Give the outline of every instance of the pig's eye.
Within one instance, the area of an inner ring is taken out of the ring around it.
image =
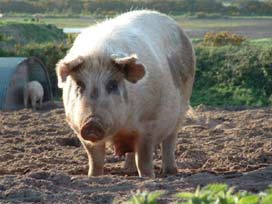
[[[118,82],[115,80],[110,80],[106,85],[106,90],[109,94],[112,93],[117,93],[118,91]]]
[[[77,90],[81,93],[85,90],[85,85],[82,81],[78,80],[76,82],[77,86]]]

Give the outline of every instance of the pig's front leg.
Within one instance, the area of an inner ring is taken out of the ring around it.
[[[147,139],[141,138],[138,142],[136,146],[135,156],[135,160],[137,168],[138,173],[140,177],[155,177],[153,166],[153,157],[154,147],[153,142]]]
[[[93,145],[83,142],[82,142],[85,149],[88,155],[89,165],[88,177],[89,176],[96,176],[103,175],[104,171],[104,167],[105,151],[105,143],[101,143],[99,144]]]

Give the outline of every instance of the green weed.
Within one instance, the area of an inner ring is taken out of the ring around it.
[[[272,204],[272,188],[268,188],[265,192],[262,192],[258,194],[255,194],[245,191],[234,192],[234,187],[229,187],[225,184],[211,184],[201,188],[197,188],[194,193],[188,192],[182,192],[177,194],[176,196],[179,200],[176,204]],[[161,192],[149,192],[145,191],[141,193],[139,192],[132,196],[132,198],[126,204],[159,204],[157,200],[163,195]]]

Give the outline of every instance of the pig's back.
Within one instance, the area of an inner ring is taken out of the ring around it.
[[[147,68],[147,69],[160,68],[164,71],[169,71],[165,69],[168,68],[173,70],[170,70],[171,74],[182,76],[184,82],[187,75],[192,76],[193,78],[194,68],[194,64],[195,62],[193,49],[190,41],[181,28],[174,20],[165,15],[155,11],[141,10],[143,11],[134,11],[126,13],[114,19],[112,25],[112,40],[119,40],[123,42],[124,46],[129,45],[127,48],[131,53],[136,52],[140,59],[143,59],[143,63],[147,63]],[[149,67],[148,63],[152,63]]]
[[[113,33],[116,32],[120,36],[124,35],[128,35],[128,37],[131,37],[143,41],[149,45],[153,49],[158,49],[157,52],[164,51],[164,49],[166,54],[169,49],[175,47],[180,40],[180,30],[177,24],[172,19],[165,15],[154,11],[142,10],[144,11],[134,11],[126,13],[114,19],[113,20],[113,29],[114,29]]]
[[[163,14],[153,11],[148,11],[144,10],[142,11],[135,11],[123,14],[113,20],[116,24],[115,32],[117,33],[116,37],[123,35],[126,40],[125,44],[129,44],[131,53],[136,52],[139,57],[146,66],[146,70],[154,76],[157,75],[157,77],[161,82],[162,80],[169,81],[173,81],[174,86],[180,90],[185,100],[189,100],[194,79],[195,63],[194,53],[191,42],[180,27],[174,20]]]
[[[27,86],[28,90],[31,96],[33,94],[38,97],[43,97],[44,92],[43,89],[42,85],[37,81],[32,81],[28,83]]]

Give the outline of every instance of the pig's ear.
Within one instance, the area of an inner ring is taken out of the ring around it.
[[[82,57],[80,57],[80,56],[68,61],[66,60],[61,60],[57,63],[56,67],[56,71],[58,79],[58,86],[59,88],[63,88],[64,82],[65,84],[66,79],[71,73],[71,72],[76,70],[82,65],[84,61]]]
[[[135,54],[128,56],[112,55],[111,58],[113,62],[117,67],[124,75],[126,80],[131,81],[129,82],[135,83],[139,80],[143,78],[145,74],[145,68],[143,64],[137,62],[138,59],[136,54]]]

